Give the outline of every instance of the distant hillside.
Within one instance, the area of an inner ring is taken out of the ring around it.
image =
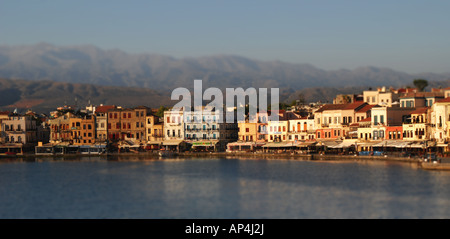
[[[167,106],[172,106],[179,101],[170,100],[170,91],[158,91],[146,88],[109,86],[102,86],[90,84],[77,84],[62,82],[57,82],[45,80],[39,81],[0,79],[0,111],[17,109],[23,112],[28,108],[40,113],[47,113],[59,106],[68,105],[76,105],[80,107],[85,107],[89,102],[95,105],[103,104],[110,105],[119,105],[125,107],[133,107],[143,105],[154,108],[158,108],[162,105]],[[298,99],[300,94],[308,102],[316,102],[331,103],[337,94],[360,94],[369,87],[355,86],[357,87],[315,87],[298,90],[290,88],[284,88],[280,89],[280,102],[290,103],[294,100]],[[446,81],[432,82],[429,87],[440,88],[450,87],[450,80]]]
[[[89,84],[77,84],[61,82],[16,80],[0,79],[0,110],[11,110],[18,108],[21,112],[31,108],[31,109],[37,112],[44,113],[54,110],[59,106],[63,106],[64,104],[81,106],[83,108],[90,102],[95,105],[104,104],[112,105],[110,104],[119,105],[125,107],[130,107],[143,105],[156,108],[162,105],[169,106],[173,104],[169,95],[145,88],[106,86],[101,86]]]
[[[386,85],[395,87],[408,85],[416,78],[424,78],[430,81],[441,81],[450,79],[450,73],[441,75],[429,73],[413,75],[385,68],[369,67],[362,67],[351,70],[344,70],[326,71],[307,64],[294,64],[278,61],[264,62],[237,56],[222,55],[205,57],[176,59],[172,57],[152,54],[129,54],[119,50],[103,50],[97,47],[89,45],[81,46],[57,46],[45,43],[35,45],[15,46],[0,46],[0,77],[11,79],[44,80],[49,80],[61,82],[84,83],[100,85],[145,87],[161,91],[170,91],[179,86],[193,88],[193,79],[203,79],[203,87],[217,87],[221,89],[228,87],[265,87],[269,88],[274,87],[296,90],[314,87],[336,87],[379,86]]]

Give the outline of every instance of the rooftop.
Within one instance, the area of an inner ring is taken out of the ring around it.
[[[411,114],[422,114],[427,113],[427,112],[430,107],[420,107],[422,108],[417,108],[417,109],[411,112]]]

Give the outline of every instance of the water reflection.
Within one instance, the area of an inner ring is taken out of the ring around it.
[[[165,159],[138,157],[107,157],[59,158],[37,158],[33,161],[0,161],[0,218],[450,218],[450,172],[421,171],[416,164],[379,161],[350,160],[346,161],[312,161],[218,158]]]

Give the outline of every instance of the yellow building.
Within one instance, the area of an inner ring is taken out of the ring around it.
[[[429,107],[424,107],[411,112],[411,122],[409,123],[404,123],[403,126],[403,139],[406,140],[428,140],[430,137],[430,125],[428,122],[429,117],[428,116],[428,111]]]
[[[254,142],[258,140],[258,123],[240,122],[242,123],[238,123],[238,129],[239,127],[238,136],[238,141],[250,142],[248,141]]]
[[[149,114],[146,118],[146,133],[147,145],[152,149],[159,149],[164,139],[164,123],[159,117]]]
[[[287,120],[282,120],[280,121],[269,121],[268,124],[268,142],[279,142],[288,141],[288,137],[289,121]]]
[[[315,134],[314,119],[303,118],[299,119],[289,120],[289,125],[288,140],[290,141],[301,140],[299,141],[310,140],[314,140],[315,138]]]

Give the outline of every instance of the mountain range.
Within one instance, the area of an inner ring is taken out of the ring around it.
[[[331,92],[348,92],[340,89],[365,89],[369,87],[387,86],[400,87],[412,86],[413,79],[419,78],[426,79],[430,82],[430,86],[438,86],[447,87],[450,79],[450,73],[439,74],[433,73],[410,74],[387,68],[381,68],[369,66],[354,69],[324,70],[308,64],[296,64],[279,61],[261,61],[233,55],[221,55],[198,57],[177,58],[155,54],[131,54],[117,49],[105,50],[92,45],[70,46],[58,46],[46,43],[41,43],[33,45],[0,46],[0,78],[8,79],[1,84],[0,93],[0,107],[14,103],[12,99],[24,100],[24,93],[28,97],[42,90],[39,94],[58,99],[62,97],[78,97],[78,99],[96,99],[108,102],[114,102],[108,92],[120,91],[125,95],[136,98],[141,97],[138,92],[159,96],[170,97],[170,92],[177,87],[193,88],[193,79],[203,79],[203,89],[210,87],[216,87],[220,89],[241,87],[245,89],[250,87],[261,88],[279,88],[283,95],[284,99],[291,99],[294,95],[304,92],[311,96],[305,97],[310,101],[320,100],[329,101]],[[26,86],[16,85],[16,91],[5,91],[12,88],[16,80],[29,80],[20,82]],[[131,87],[128,92],[124,87]],[[30,88],[34,93],[27,93]],[[36,81],[34,85],[29,81]],[[311,89],[315,89],[313,96]]]

